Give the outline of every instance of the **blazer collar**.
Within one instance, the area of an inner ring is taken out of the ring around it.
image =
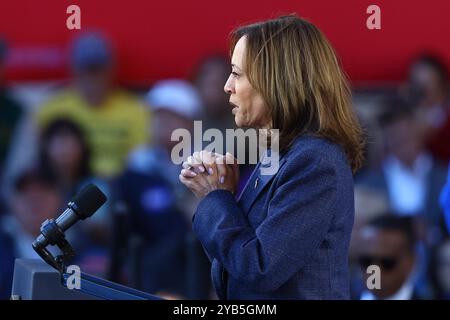
[[[269,168],[271,164],[265,162],[266,157],[263,158],[258,164],[252,173],[240,195],[238,199],[238,202],[241,206],[244,212],[248,213],[255,200],[264,189],[267,184],[276,176],[286,161],[285,157],[281,156],[279,160],[278,166],[278,170],[272,174],[261,174],[268,172],[263,170]]]

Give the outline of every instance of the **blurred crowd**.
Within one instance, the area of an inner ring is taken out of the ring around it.
[[[201,120],[203,129],[216,128],[225,133],[225,129],[235,127],[228,100],[223,88],[230,71],[228,56],[212,55],[197,63],[190,79],[163,79],[145,90],[120,87],[116,74],[119,63],[110,43],[100,33],[86,33],[74,38],[70,46],[70,80],[50,86],[41,99],[31,98],[29,93],[6,86],[4,72],[8,51],[7,44],[0,40],[0,299],[9,299],[15,258],[39,258],[31,246],[44,220],[57,217],[77,191],[90,182],[96,184],[108,197],[107,203],[91,217],[67,231],[67,236],[77,253],[72,263],[79,265],[82,271],[151,293],[174,299],[216,299],[210,280],[210,265],[201,245],[192,233],[191,220],[198,200],[178,181],[180,167],[171,161],[172,148],[179,142],[170,140],[174,129],[184,128],[192,132],[194,120]],[[351,269],[351,291],[354,299],[450,299],[450,186],[446,186],[450,156],[450,94],[447,70],[438,57],[422,55],[410,67],[408,77],[399,86],[362,88],[354,88],[354,104],[367,133],[366,165],[355,177],[355,221],[349,262]],[[367,286],[371,274],[367,268],[372,265],[380,266],[382,288],[369,290]],[[241,189],[253,167],[241,165]]]

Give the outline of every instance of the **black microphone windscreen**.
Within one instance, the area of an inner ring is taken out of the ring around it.
[[[105,195],[95,184],[89,184],[81,190],[72,200],[75,205],[74,209],[79,217],[82,219],[89,217],[94,213],[105,203],[107,199]]]

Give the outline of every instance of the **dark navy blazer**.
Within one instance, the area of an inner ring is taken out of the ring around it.
[[[200,202],[193,219],[193,228],[212,262],[211,274],[219,299],[349,299],[348,249],[354,218],[354,203],[353,176],[345,155],[341,147],[327,140],[307,135],[296,138],[289,150],[281,157],[277,174],[262,176],[259,163],[237,202],[231,192],[223,190],[212,191]]]

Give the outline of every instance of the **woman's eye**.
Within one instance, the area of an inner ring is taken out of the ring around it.
[[[239,75],[239,74],[235,72],[231,72],[232,75],[236,77],[240,76]]]

